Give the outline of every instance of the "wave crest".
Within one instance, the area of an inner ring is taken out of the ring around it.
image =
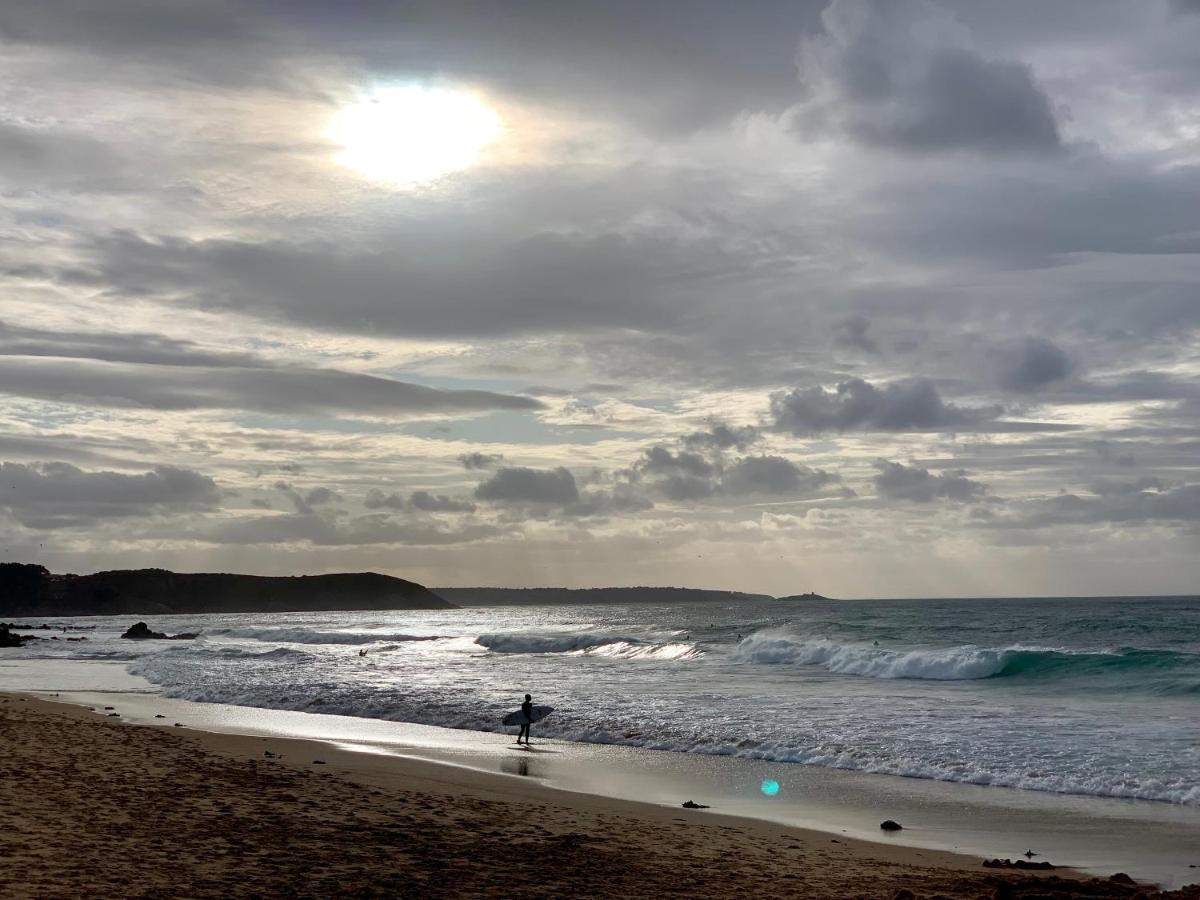
[[[552,634],[506,633],[480,634],[474,642],[496,653],[525,654],[559,653],[583,656],[599,656],[625,659],[684,660],[698,658],[704,653],[696,644],[680,641],[656,642],[633,636],[599,632],[553,633]]]
[[[1166,671],[1200,663],[1196,656],[1161,650],[1138,650],[1126,648],[1111,651],[1071,652],[1053,648],[1021,647],[988,648],[971,645],[934,649],[892,650],[872,645],[836,642],[823,638],[803,638],[785,629],[768,629],[749,635],[733,651],[734,662],[762,665],[784,664],[821,666],[833,672],[879,678],[938,680],[974,680],[1004,677],[1059,677],[1092,675],[1136,669]]]

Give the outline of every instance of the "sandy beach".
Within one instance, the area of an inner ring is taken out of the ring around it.
[[[1200,897],[1200,887],[1165,893],[1061,870],[1048,873],[1004,872],[984,868],[977,857],[867,842],[769,823],[548,789],[533,792],[520,780],[422,760],[356,752],[308,740],[204,732],[164,722],[160,728],[132,725],[102,709],[95,711],[18,694],[0,695],[0,770],[5,786],[0,815],[0,855],[6,862],[0,896],[200,897],[235,896],[572,897],[1045,897]]]

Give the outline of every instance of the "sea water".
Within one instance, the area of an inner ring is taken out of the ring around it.
[[[121,660],[171,697],[256,707],[309,711],[493,731],[527,693],[557,711],[535,727],[535,736],[740,757],[982,785],[1200,806],[1200,598],[1117,599],[817,601],[554,607],[481,607],[441,611],[163,616],[149,619],[154,630],[200,632],[197,641],[135,643],[118,637],[132,619],[73,618],[73,624],[96,626],[85,642],[37,641],[8,656]]]

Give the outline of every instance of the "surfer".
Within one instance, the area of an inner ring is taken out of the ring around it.
[[[524,701],[521,705],[521,711],[524,717],[524,722],[520,725],[520,729],[516,743],[520,745],[523,736],[527,747],[529,743],[530,728],[533,717],[533,706],[531,694],[526,694]]]

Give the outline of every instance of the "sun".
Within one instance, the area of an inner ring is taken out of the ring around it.
[[[485,148],[499,139],[502,129],[500,117],[476,95],[468,91],[435,87],[404,86],[376,90],[368,96],[340,110],[329,123],[324,135],[343,148],[334,156],[335,161],[372,179],[400,184],[413,184],[431,181],[476,164]]]

